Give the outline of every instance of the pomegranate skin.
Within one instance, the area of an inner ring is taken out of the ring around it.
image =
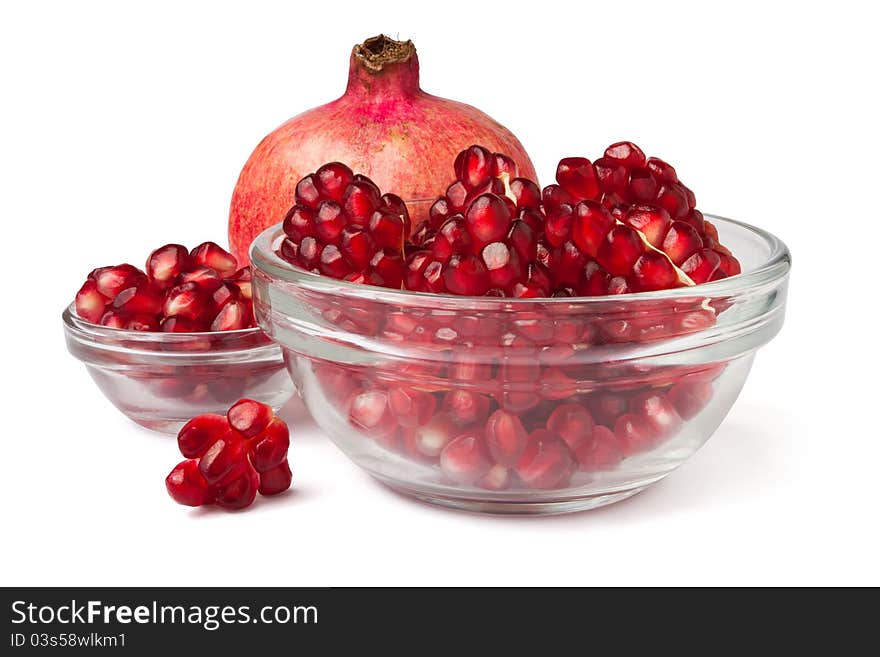
[[[418,56],[411,41],[399,42],[379,35],[353,47],[347,90],[339,99],[293,117],[262,140],[243,167],[232,196],[229,220],[230,249],[242,267],[249,263],[249,245],[260,231],[282,221],[293,203],[295,185],[305,175],[327,162],[339,161],[371,178],[381,189],[389,190],[408,201],[425,199],[426,203],[411,204],[412,226],[419,225],[439,190],[445,189],[451,176],[449,165],[460,151],[472,144],[481,144],[494,152],[506,153],[517,163],[520,176],[537,181],[533,164],[518,139],[498,122],[472,106],[428,94],[420,89]]]

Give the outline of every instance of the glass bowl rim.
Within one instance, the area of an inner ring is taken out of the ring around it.
[[[311,291],[321,291],[340,296],[362,297],[367,294],[372,300],[409,305],[429,305],[432,300],[444,304],[459,304],[479,302],[481,306],[502,308],[531,307],[535,304],[570,305],[606,304],[610,301],[623,305],[631,302],[654,301],[693,297],[697,288],[699,296],[710,297],[735,296],[767,282],[782,279],[791,269],[791,253],[785,243],[773,234],[750,224],[716,215],[704,213],[704,217],[721,226],[726,224],[751,233],[769,247],[770,253],[766,260],[746,272],[720,280],[692,286],[645,292],[629,293],[611,296],[518,298],[500,297],[476,297],[413,291],[367,285],[332,278],[302,269],[284,260],[270,247],[282,233],[282,224],[278,223],[260,232],[251,245],[249,252],[251,263],[256,270],[295,285],[305,284]]]

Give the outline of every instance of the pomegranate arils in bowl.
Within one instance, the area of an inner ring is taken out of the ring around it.
[[[292,394],[292,384],[282,362],[280,349],[254,324],[252,304],[252,281],[249,267],[238,269],[234,258],[214,242],[206,242],[189,251],[180,244],[167,244],[150,253],[144,272],[129,264],[94,269],[63,316],[69,350],[83,362],[105,395],[128,417],[149,428],[173,433],[192,415],[223,410],[230,402],[247,394],[279,408]]]
[[[229,409],[226,416],[211,414],[197,416],[186,423],[178,434],[178,446],[186,460],[177,465],[166,478],[166,488],[171,497],[181,505],[198,506],[216,503],[220,507],[230,510],[245,508],[253,502],[258,492],[265,496],[278,494],[288,489],[292,479],[287,457],[290,439],[287,425],[275,415],[271,407],[251,399],[241,399]]]

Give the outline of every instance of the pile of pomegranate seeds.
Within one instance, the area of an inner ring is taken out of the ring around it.
[[[213,242],[205,242],[190,251],[180,244],[168,244],[152,252],[143,271],[129,264],[97,268],[91,272],[74,299],[77,316],[88,321],[106,326],[131,330],[173,332],[224,331],[255,327],[252,306],[251,273],[249,267],[238,269],[236,258]]]
[[[290,487],[292,477],[287,458],[289,443],[289,428],[267,405],[248,399],[241,399],[227,411],[226,416],[209,414],[199,416],[189,421],[178,433],[178,446],[185,460],[178,464],[166,478],[166,488],[173,499],[180,504],[191,506],[214,504],[227,509],[241,509],[253,503],[257,493],[266,496],[279,494]]]
[[[694,195],[678,178],[674,168],[658,158],[647,158],[634,143],[613,143],[595,163],[583,157],[563,158],[557,168],[556,183],[540,190],[535,182],[517,176],[517,165],[508,157],[477,145],[460,152],[453,165],[455,179],[430,209],[428,218],[409,232],[409,216],[403,202],[394,195],[381,196],[375,184],[339,163],[331,163],[299,181],[295,204],[284,221],[285,238],[278,251],[282,258],[307,270],[350,281],[425,292],[504,297],[597,296],[689,286],[741,273],[739,263],[719,241],[715,227],[698,212]]]
[[[348,167],[340,163],[329,163],[300,180],[295,189],[295,204],[284,219],[283,227],[286,237],[279,249],[283,258],[299,266],[335,278],[381,286],[399,288],[402,282],[404,266],[403,257],[404,242],[410,231],[410,222],[407,210],[402,200],[394,194],[383,194],[367,176],[353,174]]]
[[[667,383],[648,387],[648,380],[635,383],[632,388],[579,393],[561,386],[559,369],[556,376],[530,371],[531,383],[510,371],[493,378],[492,371],[460,383],[451,379],[464,371],[439,371],[436,387],[415,382],[394,384],[370,374],[336,365],[315,365],[313,369],[323,393],[347,415],[350,423],[364,438],[417,464],[436,465],[448,481],[489,490],[563,488],[571,485],[574,474],[614,470],[623,459],[651,451],[677,434],[685,421],[697,415],[712,399],[712,382],[725,369],[721,365],[665,372]],[[504,392],[499,388],[514,379],[523,379],[518,393]]]

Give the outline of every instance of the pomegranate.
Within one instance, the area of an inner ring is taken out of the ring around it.
[[[406,200],[432,199],[448,184],[446,168],[460,150],[473,143],[484,144],[489,150],[510,155],[526,178],[536,180],[534,169],[522,145],[511,132],[474,107],[428,94],[420,89],[418,56],[412,41],[397,41],[379,35],[353,47],[347,89],[339,99],[296,116],[265,137],[255,149],[242,170],[232,196],[229,220],[230,248],[240,263],[247,263],[250,243],[261,230],[283,220],[291,205],[298,180],[326,162],[340,161],[370,177],[380,188],[393,191]],[[426,217],[426,210],[413,206],[413,220],[417,223]]]
[[[166,488],[172,498],[178,503],[189,506],[198,506],[215,503],[225,509],[239,509],[249,506],[255,499],[257,492],[265,496],[281,493],[289,488],[292,477],[287,458],[289,443],[289,428],[267,405],[248,399],[241,399],[231,406],[226,416],[209,414],[192,418],[178,433],[178,446],[186,460],[177,465],[166,478]]]

